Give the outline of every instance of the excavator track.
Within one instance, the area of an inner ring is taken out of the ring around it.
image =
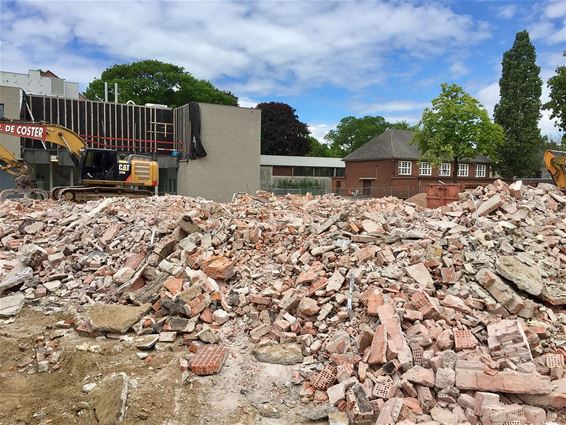
[[[147,190],[136,190],[119,187],[92,186],[68,186],[66,187],[55,187],[51,192],[51,197],[56,200],[65,200],[79,202],[85,202],[91,200],[95,200],[110,197],[115,197],[122,196],[130,198],[141,198],[153,196],[154,192]]]

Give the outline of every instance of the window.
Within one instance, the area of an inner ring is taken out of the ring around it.
[[[486,172],[487,166],[484,164],[476,164],[476,177],[486,177]]]
[[[372,192],[373,181],[371,180],[362,180],[363,187],[362,190],[362,194],[365,196],[371,196]]]
[[[432,168],[429,162],[420,162],[419,165],[419,174],[423,176],[428,176],[432,175]]]
[[[411,175],[412,173],[412,162],[410,161],[399,161],[398,166],[398,174],[401,175]]]
[[[443,163],[440,165],[439,172],[439,176],[445,177],[450,176],[451,176],[451,164],[449,163]]]
[[[293,167],[293,176],[314,176],[314,168],[312,167],[303,167],[297,166],[299,167]]]
[[[4,116],[4,104],[2,103],[0,103],[0,118],[3,118]]]
[[[458,169],[458,177],[468,177],[469,173],[469,164],[459,164]]]
[[[335,176],[340,177],[346,176],[345,175],[345,168],[335,168]]]
[[[332,177],[334,174],[334,168],[328,167],[317,167],[313,170],[315,171],[315,176],[320,177]]]

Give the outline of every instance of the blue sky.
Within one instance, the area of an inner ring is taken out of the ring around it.
[[[512,46],[516,32],[527,29],[537,50],[537,60],[544,83],[543,102],[548,96],[545,83],[557,66],[566,64],[562,54],[566,47],[566,0],[516,1],[240,1],[143,1],[125,0],[103,1],[0,1],[0,70],[26,73],[28,69],[49,69],[67,80],[79,82],[82,89],[107,66],[145,59],[156,59],[184,66],[190,72],[236,94],[242,106],[252,106],[261,101],[283,101],[296,108],[300,119],[308,124],[316,137],[320,138],[346,116],[382,115],[388,119],[417,122],[422,111],[439,92],[441,82],[459,83],[491,112],[497,100],[502,54]],[[543,133],[558,136],[546,112],[539,123]]]

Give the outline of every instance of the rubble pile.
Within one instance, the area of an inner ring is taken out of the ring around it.
[[[231,205],[175,196],[133,200],[114,198],[83,204],[40,202],[0,204],[0,317],[15,317],[25,302],[50,311],[73,302],[85,311],[74,327],[79,334],[90,336],[122,334],[134,330],[133,347],[147,351],[164,344],[186,345],[190,354],[179,358],[182,372],[203,375],[221,372],[233,333],[245,328],[256,361],[293,366],[292,380],[304,403],[324,404],[331,423],[380,424],[426,422],[446,424],[541,424],[554,419],[566,405],[566,378],[563,373],[566,348],[566,197],[552,185],[541,184],[536,189],[497,181],[491,185],[462,193],[460,201],[432,211],[394,198],[351,200],[330,195],[274,197],[270,194],[240,195]],[[55,348],[43,347],[35,362],[58,363],[46,357],[58,355]]]

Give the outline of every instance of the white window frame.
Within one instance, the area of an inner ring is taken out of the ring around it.
[[[431,164],[425,161],[423,161],[419,163],[419,175],[424,176],[431,176],[432,174],[432,168]]]
[[[412,161],[398,161],[398,175],[408,176],[412,175]]]
[[[469,175],[469,164],[458,164],[458,169],[457,176],[460,177],[468,177]],[[465,169],[465,173],[464,175],[464,171]]]
[[[451,175],[451,163],[442,163],[439,167],[439,176],[442,177],[450,177]]]
[[[476,177],[483,178],[487,177],[487,165],[485,164],[476,164]],[[479,171],[482,170],[481,172]]]

